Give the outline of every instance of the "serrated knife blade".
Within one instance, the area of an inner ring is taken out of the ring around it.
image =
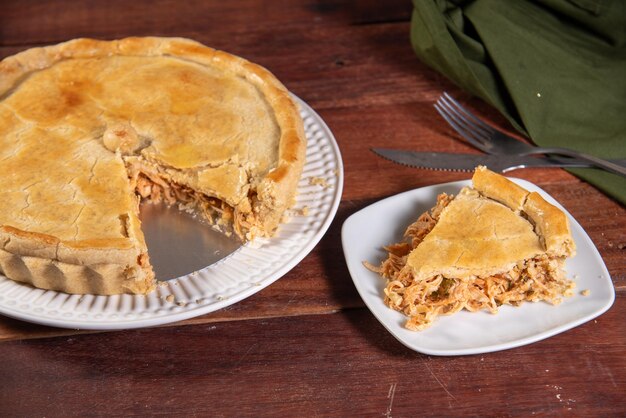
[[[473,171],[478,165],[483,165],[494,171],[505,172],[520,168],[541,167],[590,167],[584,162],[566,162],[561,160],[557,161],[547,158],[540,158],[525,156],[479,154],[468,154],[437,152],[419,152],[415,151],[380,148],[372,148],[371,150],[378,155],[393,162],[412,167],[439,170],[462,171]],[[626,159],[612,160],[611,161],[626,167]]]

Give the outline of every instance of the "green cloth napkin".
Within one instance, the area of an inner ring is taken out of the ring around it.
[[[411,42],[418,57],[430,66],[445,75],[462,88],[480,97],[498,109],[521,132],[528,136],[538,145],[567,147],[605,158],[626,157],[626,0],[609,0],[414,0],[411,33]],[[597,169],[574,169],[574,173],[626,205],[626,178]]]

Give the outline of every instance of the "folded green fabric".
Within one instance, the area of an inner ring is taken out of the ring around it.
[[[420,59],[449,78],[462,88],[480,97],[498,109],[519,130],[539,145],[567,147],[604,158],[626,158],[626,0],[519,0],[513,1],[491,0],[414,0],[411,34],[413,48]],[[577,169],[571,171],[626,205],[626,178],[597,169]]]

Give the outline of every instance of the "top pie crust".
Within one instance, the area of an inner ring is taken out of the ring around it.
[[[547,202],[536,192],[531,193],[504,177],[490,171],[484,167],[478,167],[473,177],[474,188],[464,188],[443,210],[436,225],[418,246],[409,255],[407,263],[413,270],[415,280],[426,279],[440,274],[445,277],[467,278],[489,276],[511,270],[517,263],[544,253],[554,257],[568,257],[575,253],[575,245],[571,237],[568,219],[562,211]]]
[[[7,277],[41,287],[73,293],[145,293],[155,287],[137,214],[138,200],[127,168],[132,165],[157,170],[170,181],[219,200],[231,207],[243,221],[247,236],[272,236],[286,208],[292,204],[305,157],[306,139],[297,107],[282,84],[267,70],[243,59],[187,39],[149,37],[106,41],[79,39],[52,46],[28,50],[0,61],[0,182],[4,193],[0,205],[0,269]]]

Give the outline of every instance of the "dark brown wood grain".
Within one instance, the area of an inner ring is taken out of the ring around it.
[[[3,1],[0,17],[0,45],[27,45],[58,42],[79,37],[91,37],[105,39],[127,36],[192,36],[196,38],[225,40],[247,35],[252,32],[270,34],[280,28],[300,32],[320,26],[337,25],[347,26],[404,21],[410,20],[411,4],[403,1],[383,2],[372,0],[265,1],[241,0],[228,2],[196,0],[182,2],[175,0],[137,1],[130,3],[124,0],[101,1],[83,0],[62,0],[51,2],[35,0]],[[277,47],[282,43],[275,40],[270,45]],[[283,44],[289,42],[290,38],[281,38]]]
[[[539,415],[606,416],[625,411],[626,405],[623,395],[626,366],[623,317],[626,313],[626,300],[620,296],[612,310],[599,319],[544,341],[522,348],[494,353],[463,357],[432,357],[413,352],[399,343],[365,309],[351,310],[336,315],[317,315],[119,332],[2,343],[1,349],[0,414],[15,413],[21,416],[132,415],[176,415],[217,416],[346,416],[404,416],[425,415],[524,416]]]
[[[30,47],[47,45],[82,36],[104,39],[149,35],[189,37],[264,65],[322,116],[336,136],[343,158],[345,180],[343,198],[336,218],[322,241],[298,266],[272,285],[248,299],[217,312],[159,328],[91,334],[45,327],[0,317],[0,416],[138,415],[231,416],[414,416],[418,415],[529,416],[626,416],[626,320],[626,209],[590,185],[561,169],[526,169],[509,173],[539,185],[563,204],[588,233],[604,259],[617,291],[616,303],[606,314],[580,327],[538,343],[502,352],[462,357],[432,357],[416,353],[399,344],[369,313],[355,290],[343,258],[340,239],[342,223],[349,215],[383,198],[418,187],[470,178],[470,173],[419,170],[397,165],[373,155],[369,148],[382,146],[426,151],[473,152],[437,114],[432,105],[444,90],[502,129],[511,129],[502,116],[421,63],[413,54],[409,41],[411,1],[304,0],[300,1],[240,0],[229,1],[61,0],[53,2],[3,0],[0,9],[0,59]]]

